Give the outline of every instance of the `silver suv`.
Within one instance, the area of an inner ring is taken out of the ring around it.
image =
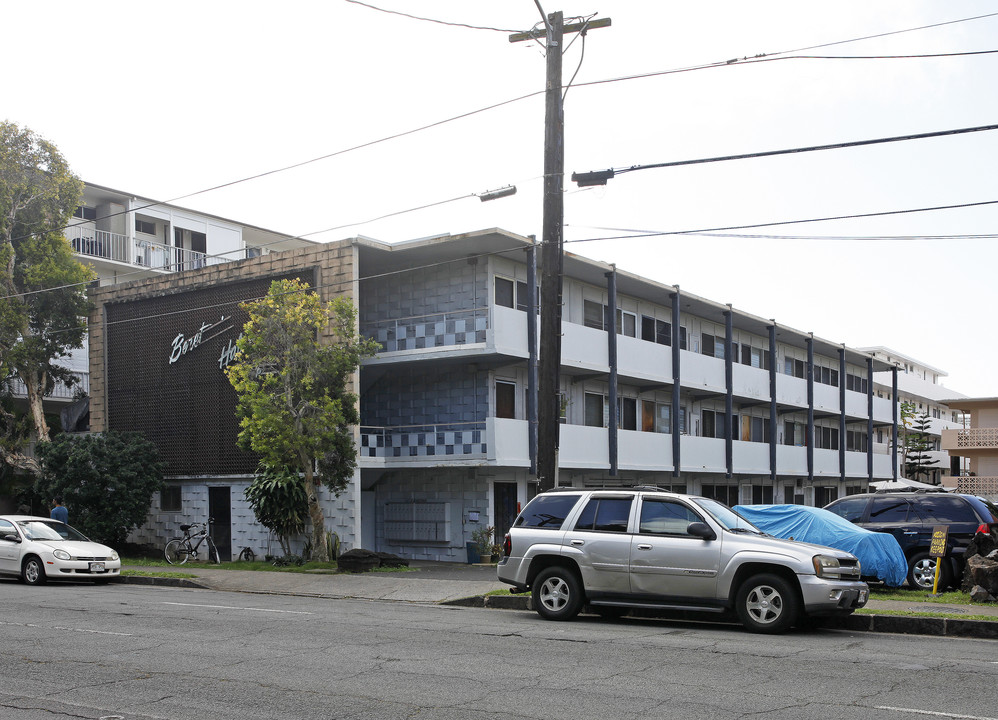
[[[847,615],[866,604],[869,592],[856,557],[841,550],[769,537],[722,503],[711,499],[670,493],[652,486],[618,490],[561,488],[539,494],[522,510],[504,540],[504,554],[497,567],[498,579],[513,586],[513,592],[531,591],[533,607],[546,620],[567,620],[576,616],[586,604],[602,616],[621,616],[631,609],[659,609],[725,613],[733,609],[748,631],[778,633],[812,616]]]

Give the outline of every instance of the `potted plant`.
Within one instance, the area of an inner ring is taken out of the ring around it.
[[[482,563],[489,563],[497,547],[495,540],[495,529],[493,526],[483,527],[479,528],[472,533],[472,538],[478,549]]]

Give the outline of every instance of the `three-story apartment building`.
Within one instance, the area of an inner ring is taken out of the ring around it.
[[[876,373],[896,374],[896,368],[870,354],[829,341],[585,258],[567,254],[564,263],[564,300],[561,344],[559,485],[606,487],[651,484],[714,497],[731,504],[789,502],[821,506],[843,494],[865,490],[869,481],[896,478],[896,445],[872,442],[873,437],[895,437],[897,403],[873,394]],[[494,524],[499,537],[534,491],[536,403],[531,375],[545,338],[538,337],[530,316],[537,313],[535,246],[530,240],[496,230],[389,245],[359,239],[361,331],[381,342],[382,352],[361,370],[361,468],[365,545],[410,556],[460,559],[465,539],[479,522]]]

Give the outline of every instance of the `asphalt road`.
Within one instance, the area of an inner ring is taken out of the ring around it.
[[[730,627],[648,620],[545,622],[532,613],[368,600],[315,598],[122,585],[104,586],[52,584],[38,589],[0,579],[0,719],[23,720],[118,717],[128,720],[239,719],[418,718],[422,719],[533,718],[725,719],[730,718],[873,720],[942,717],[998,719],[998,641],[819,630],[765,638]]]

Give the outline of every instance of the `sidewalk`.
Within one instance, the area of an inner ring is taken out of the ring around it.
[[[411,561],[409,571],[363,573],[359,574],[319,572],[296,573],[221,569],[202,565],[180,566],[173,569],[195,575],[197,579],[187,580],[135,576],[120,578],[124,583],[210,589],[220,591],[299,596],[336,599],[359,599],[430,604],[449,604],[484,608],[529,610],[529,596],[486,596],[491,591],[508,589],[508,585],[497,580],[495,566]],[[871,614],[854,615],[844,619],[827,621],[827,626],[849,630],[998,639],[998,605],[957,605],[871,599],[866,607],[871,610],[910,611],[918,616]],[[992,621],[946,619],[931,616],[932,612],[991,617]],[[125,566],[126,570],[164,571],[163,567]],[[673,613],[662,617],[685,618],[685,613]]]

